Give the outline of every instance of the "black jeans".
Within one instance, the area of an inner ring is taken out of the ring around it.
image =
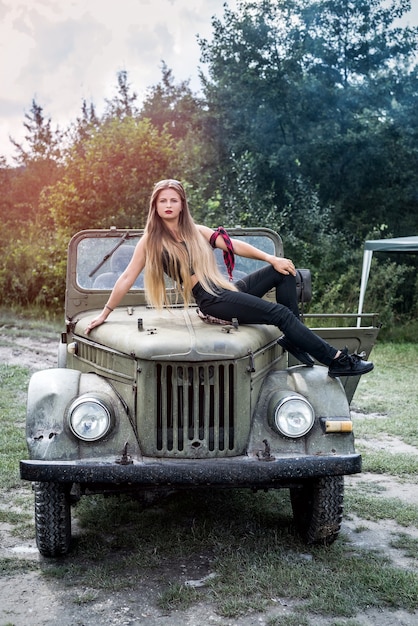
[[[313,332],[300,321],[296,293],[296,281],[294,276],[279,273],[269,265],[235,282],[238,291],[233,291],[226,289],[217,289],[216,295],[212,295],[204,290],[199,282],[193,289],[193,294],[198,306],[203,313],[225,320],[231,320],[236,317],[239,324],[267,324],[279,327],[291,343],[310,354],[318,361],[329,366],[338,351]],[[261,298],[273,287],[276,292],[276,304]]]

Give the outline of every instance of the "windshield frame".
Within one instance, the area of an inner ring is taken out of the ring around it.
[[[129,245],[132,253],[136,244],[144,233],[143,229],[110,229],[108,230],[85,230],[74,235],[69,244],[68,251],[66,296],[65,306],[67,319],[72,319],[77,312],[95,309],[101,309],[107,301],[116,279],[106,287],[95,287],[94,283],[100,275],[110,272],[115,263],[118,254],[124,252]],[[232,238],[243,238],[272,255],[283,256],[283,247],[280,235],[268,228],[229,228],[228,232]],[[134,285],[123,299],[120,306],[138,306],[147,305],[146,300],[142,272]],[[236,256],[236,265],[234,271],[234,280],[238,280],[243,275],[265,265],[265,263]],[[222,250],[216,248],[215,253],[219,267],[227,275],[223,259]],[[167,289],[168,295],[176,293],[173,284],[167,277]],[[119,268],[119,274],[123,272],[123,268]]]

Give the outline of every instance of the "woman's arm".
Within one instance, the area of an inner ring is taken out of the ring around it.
[[[87,335],[93,328],[102,324],[113,310],[117,307],[119,303],[133,285],[136,279],[145,266],[146,258],[146,235],[143,235],[136,246],[131,260],[124,271],[117,280],[110,295],[107,303],[98,317],[91,321],[85,330]]]
[[[247,258],[264,261],[269,263],[279,272],[287,275],[289,274],[296,275],[296,270],[293,262],[289,259],[269,254],[240,239],[231,239],[235,254]],[[198,228],[208,242],[214,230],[205,226],[199,225]],[[225,251],[227,248],[222,236],[218,236],[215,243],[216,247]]]

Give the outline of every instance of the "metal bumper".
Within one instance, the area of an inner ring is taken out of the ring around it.
[[[248,457],[236,457],[232,459],[188,460],[162,460],[156,459],[126,464],[98,461],[56,461],[24,460],[20,461],[20,475],[22,479],[31,481],[68,483],[120,485],[138,487],[177,486],[199,486],[208,485],[225,486],[278,487],[296,481],[327,476],[352,474],[361,472],[361,454],[353,454],[341,456],[310,456],[286,458],[278,458],[266,461]]]

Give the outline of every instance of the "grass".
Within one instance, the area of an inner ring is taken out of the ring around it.
[[[74,549],[66,559],[31,561],[3,558],[0,562],[0,577],[33,569],[72,592],[75,605],[89,604],[116,591],[132,590],[138,593],[150,586],[160,589],[157,603],[163,611],[183,610],[199,602],[209,601],[219,615],[230,618],[269,608],[284,600],[293,606],[286,616],[269,618],[268,626],[311,626],[310,615],[321,615],[334,618],[330,626],[357,626],[356,616],[370,608],[399,608],[410,611],[418,611],[418,577],[416,569],[396,568],[384,555],[368,549],[355,548],[342,536],[330,547],[307,548],[292,534],[291,509],[287,491],[254,494],[247,490],[209,490],[177,494],[146,508],[133,499],[95,496],[82,499],[75,511],[80,530],[74,542]],[[378,345],[374,354],[376,371],[361,380],[355,399],[357,410],[380,412],[381,416],[354,420],[356,432],[362,439],[391,436],[417,446],[418,435],[411,422],[415,417],[412,405],[416,400],[415,381],[417,372],[412,346]],[[24,426],[25,414],[25,393],[30,374],[24,367],[4,365],[0,366],[0,406],[2,426],[0,433],[0,523],[8,524],[20,537],[33,538],[34,530],[31,524],[33,500],[29,485],[21,484],[17,464],[26,454]],[[394,520],[405,529],[417,525],[417,507],[385,496],[380,485],[346,489],[346,510],[364,520]],[[418,465],[406,454],[391,454],[390,449],[371,453],[366,446],[363,451],[366,470],[416,480]],[[405,531],[393,536],[392,545],[413,562],[418,547],[416,539]],[[214,573],[201,588],[186,585],[187,579],[204,578]]]
[[[371,451],[370,448],[359,444],[356,448],[362,453],[363,459],[363,471],[381,474],[388,474],[402,478],[411,480],[418,475],[418,456],[415,458],[405,453],[396,453],[389,451]]]
[[[296,604],[296,612],[338,616],[350,618],[370,606],[403,608],[410,611],[418,608],[418,577],[414,573],[392,566],[385,556],[358,549],[354,552],[343,537],[331,547],[309,549],[289,532],[291,516],[287,492],[253,494],[243,490],[226,491],[210,489],[206,492],[185,493],[169,499],[162,505],[145,510],[128,498],[103,498],[85,499],[77,512],[84,531],[77,542],[74,550],[64,562],[44,565],[44,576],[61,580],[64,585],[98,589],[108,592],[137,589],[151,581],[158,581],[162,589],[158,602],[160,607],[166,610],[185,608],[200,600],[211,600],[220,616],[231,618],[253,611],[261,611],[272,605],[274,598],[288,598]],[[191,588],[178,579],[187,576],[187,563],[203,562],[205,571],[216,572],[215,576],[201,589]],[[98,529],[97,525],[105,516],[105,524]]]
[[[49,336],[53,336],[62,331],[63,321],[62,313],[58,314],[54,312],[50,312],[49,309],[32,307],[28,310],[20,309],[13,310],[0,307],[0,333],[12,336],[28,336],[28,331],[42,337]]]
[[[177,583],[170,583],[168,587],[159,595],[158,604],[160,608],[166,611],[177,610],[184,610],[190,607],[200,599],[200,593],[194,588]]]
[[[368,416],[366,420],[355,421],[356,435],[384,433],[401,437],[408,443],[414,446],[418,446],[418,429],[416,421],[416,407],[418,403],[418,389],[415,383],[418,375],[417,344],[412,343],[402,344],[389,344],[376,344],[371,355],[375,365],[374,371],[361,379],[352,403],[353,407],[365,413],[375,414],[375,418]]]
[[[353,513],[364,519],[373,521],[386,520],[394,520],[398,525],[408,527],[414,527],[418,528],[418,507],[415,505],[409,505],[396,498],[379,497],[375,497],[362,493],[358,488],[347,490],[345,497],[345,512],[349,514]]]
[[[26,452],[25,434],[26,392],[29,379],[28,369],[17,366],[0,365],[0,411],[1,419],[0,442],[0,488],[5,490],[21,486],[18,469],[18,461]]]
[[[404,533],[400,533],[391,543],[391,546],[397,549],[400,549],[406,557],[412,559],[416,562],[418,561],[418,539],[410,536]]]
[[[18,573],[24,573],[29,571],[33,571],[38,569],[38,565],[31,561],[23,559],[18,559],[4,558],[0,557],[0,577],[7,575],[14,575]]]

